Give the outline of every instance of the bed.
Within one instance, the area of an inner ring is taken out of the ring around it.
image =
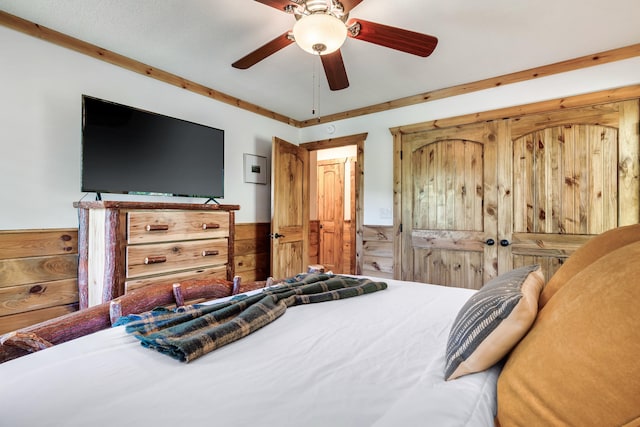
[[[445,381],[445,372],[453,330],[470,301],[483,292],[388,279],[362,278],[386,283],[386,289],[353,298],[289,307],[281,317],[247,336],[187,363],[142,346],[122,325],[105,329],[0,364],[1,425],[18,426],[154,425],[297,426],[400,426],[623,425],[640,426],[640,365],[638,361],[640,316],[635,308],[640,299],[637,262],[628,262],[640,258],[640,226],[621,228],[595,238],[574,254],[536,297],[534,318],[497,364]],[[238,296],[229,296],[206,304],[216,304]],[[247,292],[249,296],[264,291],[260,289]]]

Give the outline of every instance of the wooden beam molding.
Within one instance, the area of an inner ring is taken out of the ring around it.
[[[129,70],[210,98],[256,114],[300,128],[308,127],[414,105],[514,83],[526,81],[561,73],[622,60],[640,56],[640,43],[513,73],[491,78],[432,91],[321,117],[299,121],[205,86],[116,53],[10,14],[0,10],[0,24],[12,29]]]
[[[274,112],[189,80],[100,47],[10,14],[0,10],[0,25],[4,26],[23,33],[75,51],[111,64],[184,89],[259,115],[294,126],[299,127],[299,122],[288,117]]]
[[[640,97],[640,84],[608,90],[539,102],[523,105],[446,118],[391,128],[391,134],[408,134],[438,129],[506,118],[514,118],[521,117],[526,115],[588,106],[635,99]]]
[[[492,88],[539,78],[561,73],[622,60],[640,56],[640,43],[633,45],[559,62],[509,74],[423,93],[390,101],[323,117],[300,121],[301,128],[380,112],[446,98]]]

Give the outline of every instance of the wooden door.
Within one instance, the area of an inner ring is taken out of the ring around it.
[[[490,278],[497,274],[496,128],[495,123],[483,123],[459,129],[438,130],[403,136],[402,151],[402,218],[403,238],[402,279],[478,289]]]
[[[507,246],[500,249],[499,271],[506,271],[512,268],[533,263],[541,264],[548,280],[571,253],[593,236],[626,223],[619,215],[621,194],[625,198],[625,188],[619,188],[619,183],[624,181],[619,160],[630,144],[637,146],[637,140],[620,139],[619,130],[625,128],[624,102],[530,116],[509,122],[511,162],[511,182],[513,186],[513,201],[505,207],[505,217],[510,219],[510,224],[506,224],[501,237]]]
[[[305,271],[308,261],[309,205],[308,185],[309,179],[309,154],[307,150],[278,138],[274,136],[272,147],[272,187],[273,197],[271,229],[271,276],[275,278],[286,278]]]
[[[344,162],[337,159],[318,161],[317,171],[318,175],[317,199],[319,227],[319,263],[329,270],[335,273],[343,273],[343,254],[344,198],[345,187],[344,182]]]
[[[539,263],[548,279],[575,250],[595,235],[616,227],[640,222],[639,158],[640,148],[640,105],[637,99],[622,102],[529,115],[521,117],[405,134],[401,136],[401,251],[402,278],[431,283],[477,288],[493,276],[523,265]]]

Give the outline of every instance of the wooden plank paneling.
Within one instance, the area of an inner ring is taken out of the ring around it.
[[[270,223],[244,223],[242,224],[236,224],[235,232],[234,251],[234,258],[235,274],[241,277],[242,282],[261,280],[266,280],[270,274],[269,269],[270,265],[270,238],[269,240],[270,227]]]
[[[77,230],[73,229],[48,229],[46,230],[30,230],[0,231],[0,259],[7,259],[51,255],[59,255],[77,253],[78,247]]]
[[[368,256],[384,257],[393,258],[393,246],[387,241],[373,241],[369,240],[364,242],[364,254]]]
[[[309,224],[309,264],[318,264],[319,248],[319,221],[315,220],[311,220]]]
[[[266,239],[268,243],[268,236],[270,232],[270,223],[235,223],[235,240],[238,241],[249,240],[258,241]]]
[[[78,299],[77,271],[78,267],[78,231],[74,229],[38,229],[34,230],[22,230],[0,231],[0,333],[11,331],[73,311],[77,309]]]
[[[77,279],[65,279],[67,280],[52,281],[40,283],[1,288],[0,291],[0,316],[14,314],[42,308],[46,308],[74,303],[78,301]]]
[[[363,263],[362,274],[367,275],[384,278],[393,278],[393,260],[386,257],[365,256],[362,257],[364,261]]]
[[[354,248],[355,248],[352,241],[352,225],[351,221],[344,221],[343,226],[343,248],[342,255],[343,273],[354,273],[355,269],[353,268],[352,263],[355,259]]]
[[[394,227],[389,226],[363,225],[363,241],[382,241],[393,242],[393,228]]]
[[[234,253],[242,255],[250,254],[267,253],[269,252],[269,240],[263,237],[258,240],[248,239],[240,240],[235,242],[235,246]]]
[[[12,259],[0,260],[0,288],[45,281],[77,278],[78,258],[77,254],[70,254],[68,255],[59,255]]]
[[[4,316],[0,318],[0,334],[16,330],[67,314],[78,310],[78,303],[64,305],[41,309],[33,310],[11,315]]]
[[[393,226],[364,225],[363,228],[363,241],[362,274],[384,278],[394,278],[394,243]]]

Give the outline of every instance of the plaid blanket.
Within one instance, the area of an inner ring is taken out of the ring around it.
[[[386,289],[386,283],[372,281],[368,279],[324,274],[297,275],[294,281],[269,288],[258,294],[237,298],[211,305],[199,305],[180,307],[174,310],[159,308],[145,313],[121,317],[113,326],[126,325],[126,331],[140,340],[143,346],[160,351],[181,361],[189,362],[203,355],[246,336],[272,322],[282,315],[288,307],[304,304],[322,302],[352,297]]]

